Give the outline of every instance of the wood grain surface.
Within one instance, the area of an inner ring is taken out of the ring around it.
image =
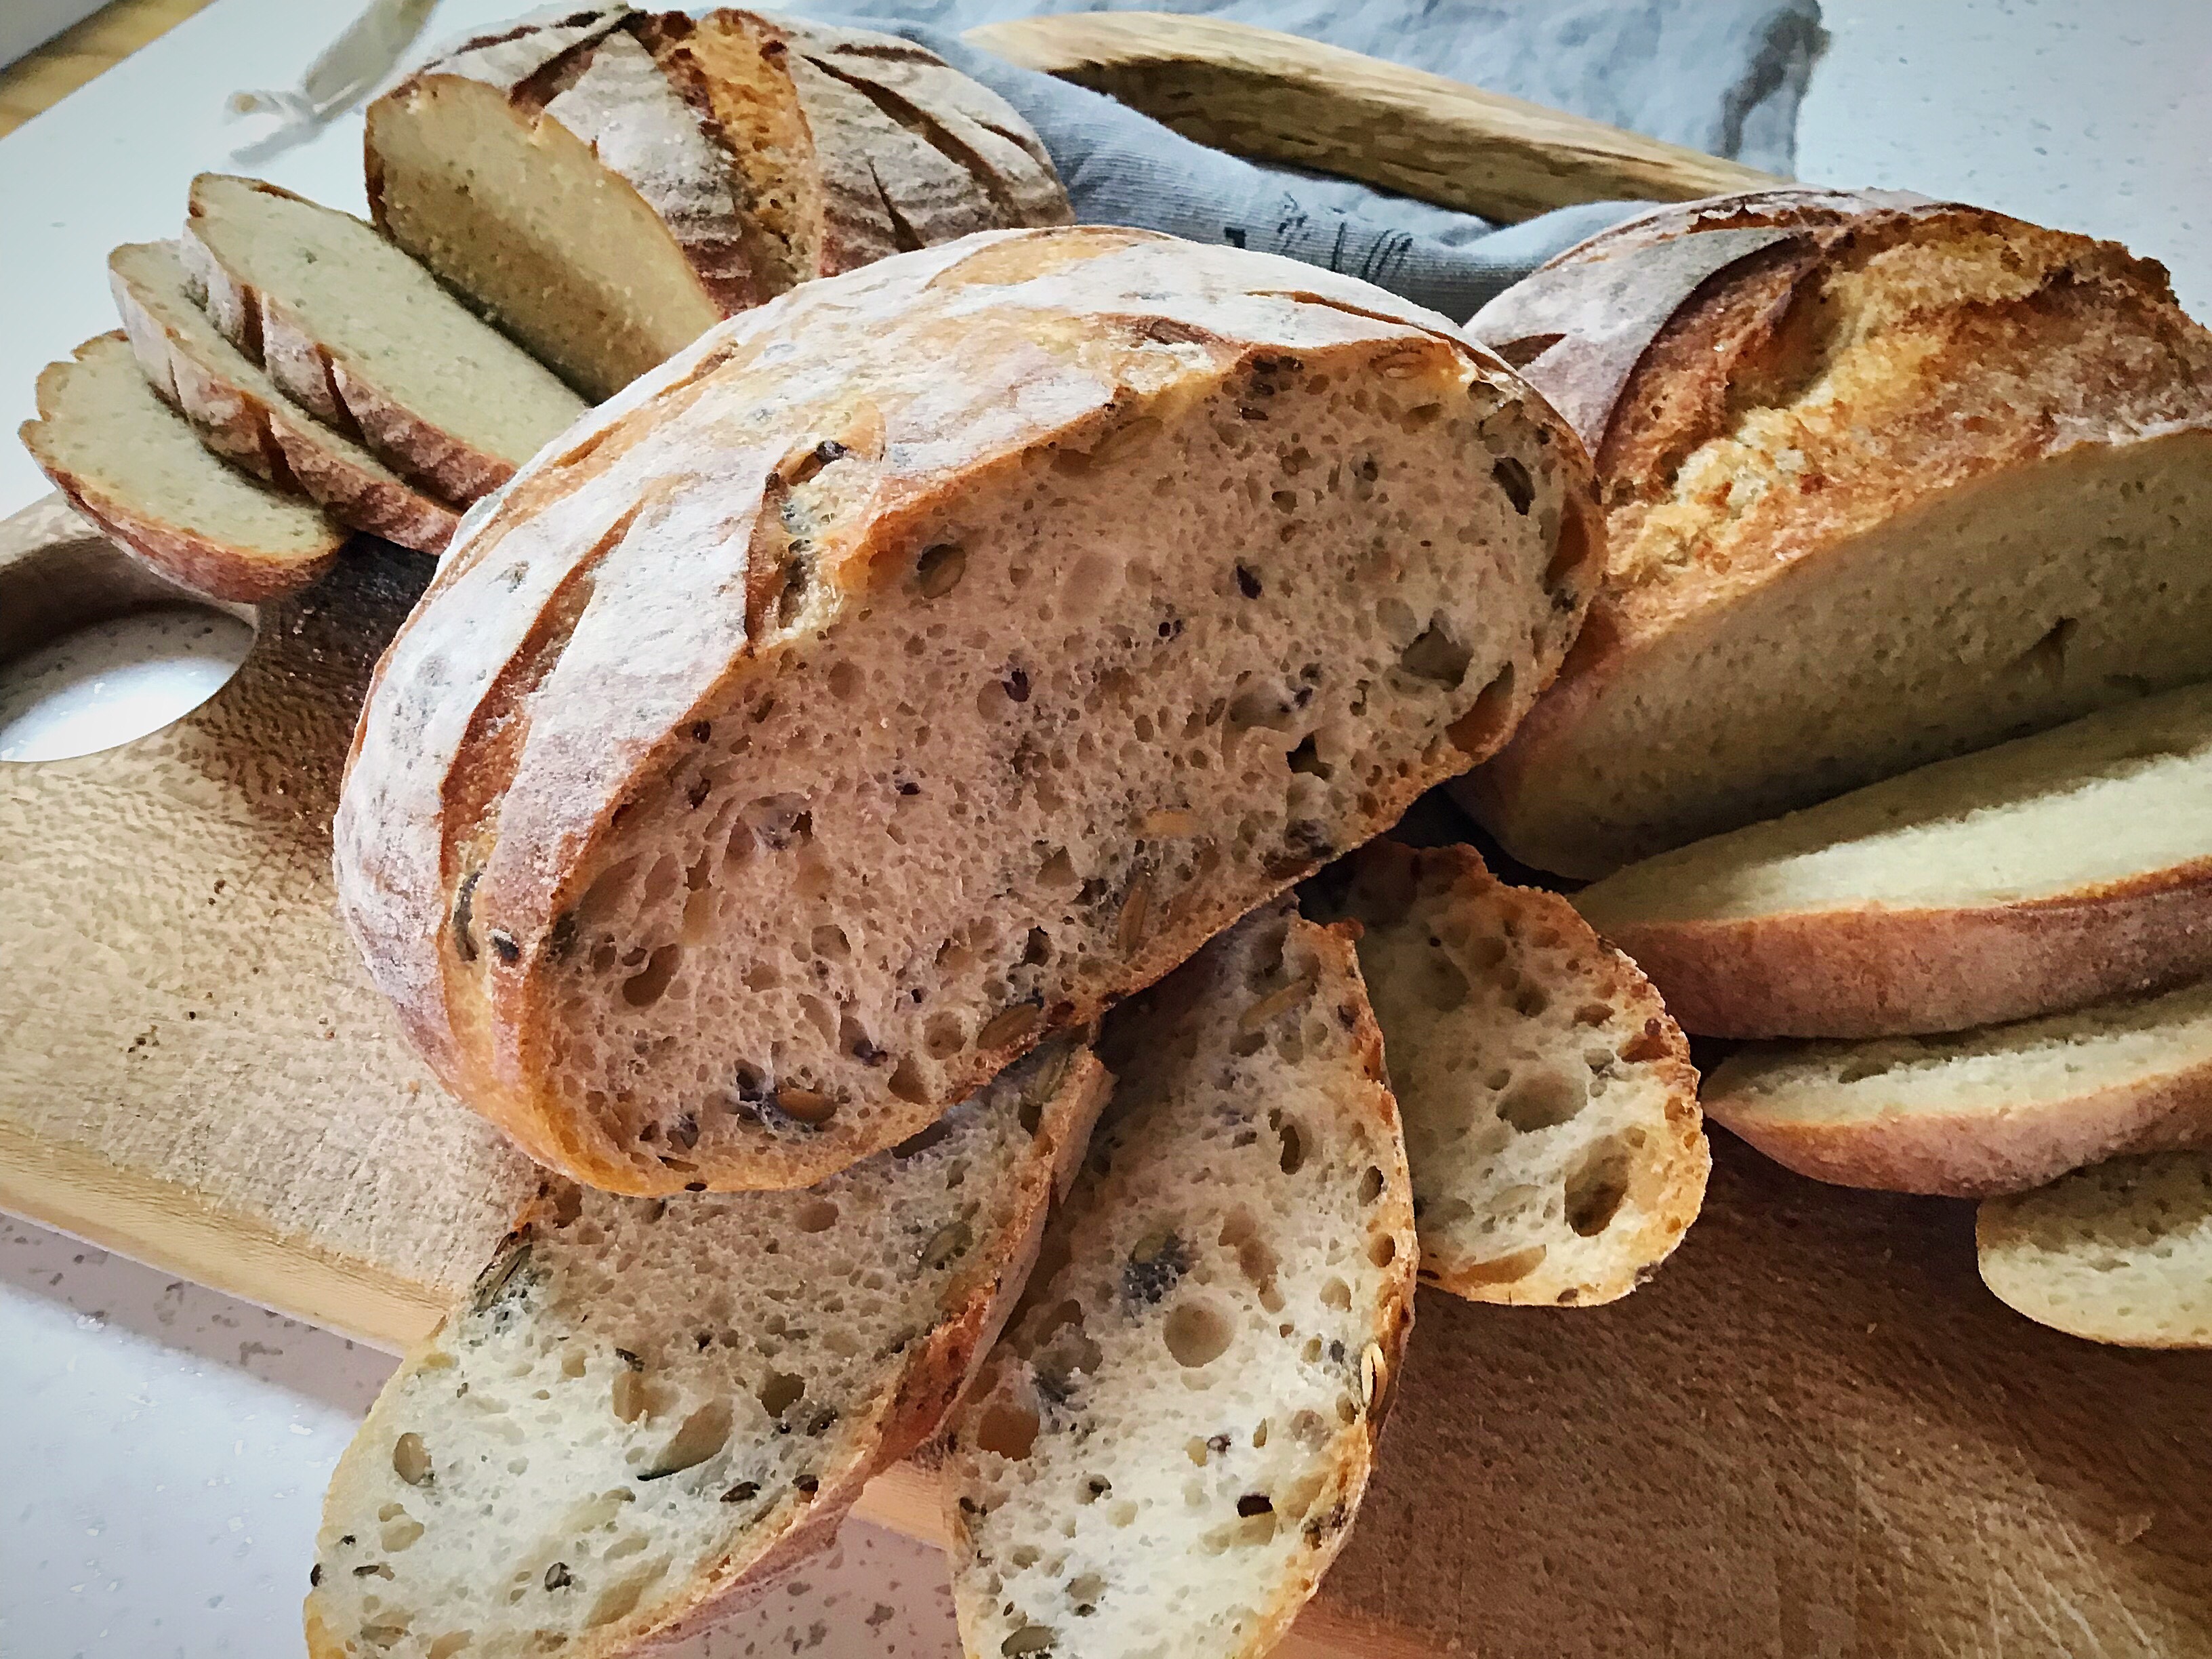
[[[114,0],[0,70],[0,137],[9,132],[210,3],[210,0]]]
[[[1291,34],[1210,17],[1124,12],[1036,16],[971,28],[963,39],[1011,61],[1103,91],[1201,143],[1249,156],[1337,173],[1503,222],[1516,222],[1559,207],[1601,199],[1682,200],[1728,191],[1765,188],[1783,181],[1750,167]]]
[[[1474,1307],[1426,1290],[1378,1474],[1353,1539],[1283,1651],[1293,1659],[1425,1655],[1909,1656],[2212,1653],[2212,1356],[2104,1350],[2032,1325],[1991,1298],[1977,1279],[1970,1206],[1820,1188],[1722,1136],[1705,1214],[1655,1282],[1619,1304],[1577,1311]],[[427,561],[357,543],[330,579],[299,599],[262,607],[256,647],[232,684],[175,726],[102,755],[0,769],[0,1205],[141,1259],[393,1349],[419,1336],[486,1257],[533,1176],[527,1164],[433,1084],[401,1042],[332,914],[326,826],[366,671],[429,568]],[[40,614],[45,627],[176,597],[50,503],[0,526],[0,618]],[[916,1535],[941,1535],[927,1477],[904,1466],[871,1486],[860,1513]]]

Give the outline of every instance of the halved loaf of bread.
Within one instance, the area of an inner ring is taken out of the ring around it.
[[[922,1137],[802,1193],[626,1200],[557,1184],[534,1207],[465,1304],[404,1360],[339,1463],[326,1500],[305,1624],[313,1659],[439,1659],[479,1654],[620,1655],[708,1620],[744,1589],[827,1544],[866,1478],[932,1433],[998,1334],[1032,1260],[1055,1184],[1072,1176],[1108,1080],[1087,1051],[1057,1044],[1011,1071]]]
[[[1976,1235],[1980,1269],[1984,1283],[2000,1299],[2030,1319],[2092,1341],[2146,1348],[2212,1348],[2212,1153],[2197,1150],[2122,1158],[2065,1175],[2051,1184],[2027,1193],[1985,1199],[1978,1208]]]
[[[584,404],[558,378],[446,294],[431,274],[361,221],[261,181],[205,173],[194,179],[181,252],[191,282],[220,331],[311,414],[360,440],[386,462],[439,497],[466,505],[489,492],[583,412]]]
[[[1504,755],[1463,786],[1462,797],[1514,855],[1540,868],[1582,877],[2212,672],[2212,336],[2178,309],[2162,269],[2118,247],[1968,207],[1892,196],[1789,190],[1661,208],[1583,243],[1483,309],[1470,330],[1518,364],[1576,425],[1596,459],[1607,519],[1610,570],[1571,664]]]
[[[265,373],[226,339],[197,302],[174,243],[120,246],[109,258],[110,285],[134,349],[155,392],[186,416],[209,448],[273,484],[307,495],[340,523],[416,550],[436,555],[447,545],[459,521],[455,510],[415,489],[363,447],[293,403]]]
[[[1403,1120],[1422,1249],[1422,1279],[1474,1301],[1588,1305],[1617,1299],[1644,1282],[1677,1245],[1700,1208],[1711,1164],[1686,1040],[1637,965],[1598,939],[1564,897],[1497,881],[1473,848],[1459,845],[1420,851],[1379,839],[1307,884],[1308,914],[1359,922],[1359,963],[1384,1036],[1390,1081]]]
[[[465,40],[369,106],[365,149],[371,210],[378,225],[486,316],[594,399],[611,395],[725,317],[805,280],[979,229],[1067,222],[1068,203],[1042,144],[1010,106],[925,51],[894,37],[733,9],[645,14],[618,6],[543,15]]]
[[[914,1133],[1053,1029],[1079,1028],[1265,900],[1389,824],[1421,791],[1492,750],[1555,669],[1593,576],[1583,458],[1550,408],[1446,324],[1361,283],[1269,257],[1097,228],[986,234],[807,285],[732,320],[597,413],[471,521],[384,660],[363,714],[336,829],[341,902],[374,975],[442,1077],[546,1163],[617,1191],[804,1184]]]
[[[1822,1181],[1890,1190],[1968,1196],[2019,1191],[2043,1184],[2066,1170],[2125,1152],[2212,1144],[2212,980],[2021,1023],[1942,1036],[1838,1042],[1753,1044],[1730,1055],[1708,1077],[1704,1100],[1709,1115],[1788,1167]]]
[[[1117,1079],[1114,1099],[1068,1200],[1054,1220],[1022,1307],[944,1440],[943,1474],[955,1601],[965,1651],[973,1659],[1032,1655],[1257,1659],[1281,1637],[1344,1542],[1362,1498],[1412,1318],[1416,1246],[1402,1145],[1347,932],[1319,928],[1282,907],[1258,913],[1109,1023],[1104,1045]]]
[[[1650,975],[1690,1030],[1720,1036],[1857,1036],[1941,1031],[2034,1016],[2212,972],[2212,685],[2199,684],[2107,709],[2055,730],[1919,769],[1780,819],[1741,830],[1630,866],[1577,894],[1575,907]]]
[[[203,446],[184,418],[155,396],[123,333],[114,332],[85,342],[71,361],[50,364],[37,382],[38,419],[24,423],[19,435],[35,462],[76,508],[118,544],[174,581],[216,599],[251,603],[298,590],[321,575],[344,542],[346,532],[312,504],[227,464]]]

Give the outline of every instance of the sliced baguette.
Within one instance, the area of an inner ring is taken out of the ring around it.
[[[188,276],[173,242],[119,246],[109,258],[110,284],[131,343],[154,390],[187,418],[210,449],[280,488],[297,488],[342,524],[433,556],[443,550],[459,522],[455,510],[415,489],[364,448],[295,404],[258,366],[230,344],[193,298]]]
[[[461,1308],[408,1358],[384,1390],[331,1479],[305,1620],[313,1659],[445,1659],[456,1653],[613,1656],[708,1622],[740,1593],[827,1543],[868,1476],[932,1434],[995,1336],[1025,1277],[1055,1186],[1071,1176],[1108,1081],[1088,1051],[1055,1044],[1002,1077],[911,1145],[885,1152],[807,1192],[641,1200],[552,1186]]]
[[[1111,228],[988,234],[806,284],[721,325],[550,449],[467,528],[384,660],[365,709],[336,827],[340,899],[373,974],[454,1091],[572,1177],[623,1191],[802,1184],[909,1135],[1054,1028],[1077,1027],[1170,969],[1237,918],[1389,824],[1420,792],[1494,749],[1558,665],[1594,568],[1583,456],[1553,411],[1440,319],[1353,280],[1268,257]]]
[[[1649,973],[1686,1028],[1712,1036],[1858,1036],[1939,1031],[2028,1018],[2212,972],[2212,684],[2200,684],[2100,712],[2058,729],[1909,773],[1814,807],[1635,864],[1577,894],[1575,907]]]
[[[228,465],[202,445],[185,419],[155,395],[125,334],[117,331],[85,342],[71,361],[48,365],[36,384],[39,418],[23,424],[19,435],[35,462],[76,508],[120,546],[167,577],[213,599],[251,603],[296,591],[321,575],[344,542],[346,532],[313,505]]]
[[[1259,912],[1109,1022],[1103,1050],[1118,1076],[1114,1101],[1066,1205],[1054,1219],[1022,1309],[947,1432],[942,1467],[955,1599],[965,1652],[975,1659],[1036,1654],[1244,1659],[1265,1653],[1284,1632],[1342,1545],[1360,1502],[1413,1315],[1416,1243],[1402,1145],[1347,930],[1316,927],[1283,905]]]
[[[392,466],[442,499],[467,505],[505,482],[520,464],[583,413],[585,404],[556,376],[461,306],[424,269],[361,221],[261,181],[205,173],[194,179],[181,251],[193,285],[221,332],[309,412],[362,441]]]
[[[1786,1166],[1821,1181],[1896,1191],[1970,1196],[2025,1190],[2116,1154],[2212,1144],[2212,979],[2021,1023],[1942,1036],[1835,1042],[1754,1044],[1729,1055],[1708,1078],[1704,1099],[1709,1115]]]
[[[1638,966],[1598,938],[1563,897],[1497,881],[1472,848],[1455,846],[1419,851],[1382,839],[1307,884],[1308,914],[1359,922],[1358,962],[1384,1036],[1391,1085],[1403,1118],[1425,1280],[1476,1302],[1589,1305],[1618,1299],[1644,1282],[1678,1244],[1701,1206],[1711,1162],[1686,1040]]]
[[[2021,1194],[1984,1199],[1978,1209],[1976,1235],[1981,1276],[1995,1295],[2025,1316],[2063,1332],[2099,1342],[2144,1348],[2212,1348],[2212,1152],[2196,1151],[2125,1157],[2069,1173],[2050,1185]]]

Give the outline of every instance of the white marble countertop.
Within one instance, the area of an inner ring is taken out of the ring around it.
[[[0,1653],[38,1658],[293,1654],[325,1478],[392,1364],[390,1358],[31,1226],[0,1219],[0,1391],[14,1419],[0,1442]],[[1816,73],[1802,121],[1799,173],[1812,181],[1917,188],[2122,240],[2171,266],[2185,304],[2212,313],[2212,22],[2208,0],[1826,0],[1832,45]],[[0,424],[27,418],[36,369],[87,336],[113,327],[102,265],[112,244],[173,234],[188,179],[206,167],[253,171],[337,205],[360,209],[357,117],[262,165],[234,161],[219,105],[234,87],[286,84],[351,14],[354,0],[222,0],[0,143]],[[835,1549],[683,1655],[940,1656],[957,1653],[941,1563],[933,1550],[854,1522]],[[46,484],[14,444],[0,444],[0,515],[45,494]],[[432,27],[441,33],[526,9],[520,0],[445,0]]]

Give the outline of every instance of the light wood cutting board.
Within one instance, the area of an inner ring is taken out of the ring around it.
[[[2212,1356],[2104,1351],[2029,1325],[1990,1298],[1976,1280],[1969,1206],[1823,1188],[1780,1171],[1723,1136],[1705,1214],[1656,1281],[1621,1304],[1577,1311],[1480,1309],[1427,1291],[1377,1479],[1352,1541],[1284,1650],[1291,1654],[1857,1656],[2046,1653],[2212,1654]],[[0,769],[0,1206],[388,1348],[412,1340],[480,1266],[532,1178],[526,1164],[432,1084],[365,980],[331,909],[327,830],[347,736],[373,659],[428,573],[427,561],[359,544],[332,578],[300,599],[261,607],[256,647],[235,680],[168,730],[95,757]],[[0,526],[0,657],[95,617],[177,599],[50,501]],[[872,1486],[860,1512],[919,1535],[936,1536],[935,1506],[921,1474],[902,1468]],[[1187,31],[1162,38],[1181,99],[1207,71]],[[1254,46],[1232,41],[1243,57],[1220,71],[1249,88]],[[1384,99],[1410,95],[1378,67]]]

